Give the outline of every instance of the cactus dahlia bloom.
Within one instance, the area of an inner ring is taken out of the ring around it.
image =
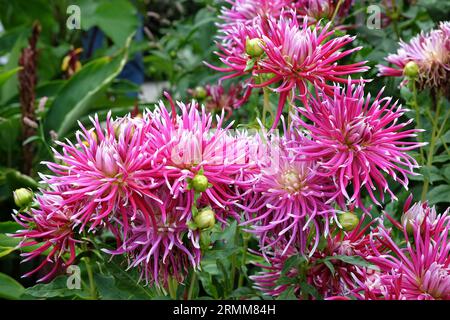
[[[47,257],[34,269],[22,276],[27,277],[41,270],[48,273],[37,281],[37,282],[50,280],[61,268],[64,268],[72,264],[76,256],[75,245],[79,243],[73,230],[74,223],[71,219],[73,212],[73,208],[63,205],[63,200],[60,196],[49,193],[45,193],[36,197],[36,200],[40,207],[39,209],[33,209],[30,214],[19,212],[12,217],[25,229],[19,230],[14,234],[9,236],[22,238],[18,248],[25,248],[30,246],[41,245],[30,252],[20,254],[25,258],[23,262],[36,258],[43,254],[48,250]],[[47,265],[51,266],[49,271]]]
[[[237,83],[238,84],[232,84],[227,88],[220,84],[216,84],[212,85],[209,84],[204,87],[200,87],[200,89],[189,89],[188,92],[190,94],[195,98],[204,103],[207,111],[213,114],[221,114],[222,110],[226,111],[225,112],[225,120],[228,120],[232,115],[235,109],[239,108],[242,97],[243,92],[243,88],[241,84]],[[199,94],[198,90],[202,90],[203,94]]]
[[[292,1],[288,0],[227,0],[227,2],[231,4],[231,8],[223,7],[222,6],[220,18],[224,22],[219,25],[219,32],[226,33],[234,27],[240,24],[247,25],[251,25],[252,21],[259,16],[264,17],[272,16],[275,17],[279,17],[282,13],[283,9],[286,9],[292,6]]]
[[[310,137],[298,150],[300,156],[311,161],[318,161],[318,165],[323,169],[320,173],[334,178],[339,185],[341,193],[351,202],[355,201],[358,206],[362,208],[361,194],[362,186],[366,189],[373,201],[379,205],[373,191],[378,189],[381,200],[384,201],[384,194],[386,190],[394,200],[396,195],[390,190],[388,182],[382,172],[384,172],[406,188],[408,187],[408,174],[415,175],[414,170],[418,165],[415,159],[406,153],[425,144],[407,140],[415,137],[419,129],[404,129],[413,121],[399,122],[400,117],[407,111],[395,103],[391,104],[392,98],[381,98],[382,90],[378,93],[374,101],[370,104],[370,94],[364,96],[364,85],[353,85],[349,83],[346,88],[335,87],[334,96],[330,97],[322,93],[318,93],[316,98],[310,97],[308,108],[297,108],[300,113],[310,121],[305,121],[298,117],[296,119],[298,126],[303,128]]]
[[[422,33],[411,39],[410,43],[400,42],[400,47],[396,54],[391,54],[385,59],[395,67],[390,67],[382,65],[378,65],[379,73],[380,76],[389,76],[400,77],[404,76],[405,66],[412,61],[418,66],[417,82],[420,88],[434,88],[446,90],[450,87],[450,22],[441,22],[438,29],[433,30],[427,33]],[[405,79],[403,85],[409,80]]]
[[[338,296],[347,296],[358,286],[354,278],[361,280],[374,272],[370,267],[356,265],[345,261],[345,257],[351,258],[355,256],[362,260],[372,252],[370,237],[366,232],[371,224],[363,227],[363,218],[352,232],[332,230],[331,234],[325,237],[325,241],[315,250],[313,241],[308,244],[308,250],[314,250],[313,254],[309,257],[304,256],[303,262],[295,264],[287,261],[302,255],[296,246],[289,246],[284,254],[283,250],[286,239],[282,240],[275,245],[273,250],[267,253],[269,265],[257,265],[263,268],[261,272],[251,277],[255,284],[255,288],[271,296],[278,296],[293,285],[295,295],[300,299],[307,295],[310,287],[314,287],[322,298],[330,298]],[[289,283],[285,277],[293,279],[298,278],[298,282]],[[293,264],[292,268],[286,270],[286,263]],[[378,250],[382,251],[384,249],[377,243]],[[364,269],[364,278],[361,274]],[[329,263],[324,263],[325,258]],[[280,282],[282,276],[285,279]],[[333,256],[338,257],[333,260]]]
[[[105,129],[102,129],[97,116],[92,120],[94,128],[88,131],[80,124],[82,130],[76,133],[77,143],[67,142],[56,142],[62,149],[62,154],[54,149],[55,157],[59,162],[44,162],[56,175],[41,175],[44,183],[61,189],[61,205],[74,206],[82,203],[70,218],[77,223],[82,223],[81,230],[89,222],[91,230],[108,220],[116,211],[122,215],[125,225],[127,220],[124,207],[129,204],[136,208],[138,199],[144,195],[158,200],[150,190],[160,185],[153,177],[157,168],[150,167],[151,155],[144,149],[146,141],[144,124],[128,117],[113,122],[108,114],[106,121]]]
[[[225,109],[226,115],[225,120],[228,120],[231,116],[234,110],[239,107],[239,103],[242,98],[243,89],[241,84],[231,84],[227,91],[222,85],[208,85],[205,87],[207,94],[205,102],[205,107],[209,112],[213,112],[220,113]]]
[[[332,18],[337,9],[336,16],[338,18],[343,18],[348,12],[353,3],[353,0],[344,0],[342,4],[338,5],[339,0],[296,0],[296,7],[299,14],[303,16],[307,16],[315,21],[318,21],[323,18],[330,19]]]
[[[318,167],[314,162],[296,161],[288,149],[289,145],[296,142],[283,138],[272,138],[270,153],[262,166],[258,182],[254,185],[252,196],[247,197],[244,205],[237,204],[247,213],[247,218],[243,225],[250,225],[254,227],[248,231],[257,234],[260,239],[260,247],[264,249],[283,239],[287,239],[284,251],[288,250],[288,246],[296,244],[301,252],[307,247],[307,236],[310,228],[315,228],[316,246],[321,233],[321,224],[318,218],[325,217],[327,227],[329,216],[334,214],[334,210],[328,202],[336,193],[335,186],[329,178],[316,174]],[[269,237],[272,241],[268,242]]]
[[[381,271],[377,274],[376,278],[365,282],[359,282],[360,287],[356,297],[363,299],[386,299],[415,300],[450,299],[450,244],[449,240],[450,222],[449,208],[441,215],[433,215],[430,209],[426,206],[423,212],[413,221],[412,226],[413,239],[410,239],[405,221],[402,229],[406,240],[406,247],[399,247],[388,233],[384,227],[379,228],[379,232],[375,233],[371,243],[377,242],[382,243],[392,252],[387,255],[374,250],[374,254],[367,257],[369,261],[379,267]]]
[[[361,49],[361,47],[354,48],[342,51],[343,47],[352,42],[355,38],[348,35],[332,38],[334,31],[330,31],[330,23],[323,27],[319,23],[313,28],[309,28],[307,18],[303,18],[303,23],[299,23],[295,11],[291,11],[278,19],[271,17],[267,19],[255,19],[252,26],[243,26],[233,29],[230,37],[234,40],[218,47],[224,52],[218,54],[222,62],[227,66],[223,68],[210,66],[216,70],[230,74],[222,77],[222,80],[249,74],[253,76],[249,81],[249,88],[265,87],[276,84],[272,90],[280,94],[277,113],[274,121],[273,128],[277,125],[288,97],[293,101],[297,94],[303,99],[308,91],[307,86],[309,82],[331,94],[333,86],[330,82],[347,82],[346,75],[367,71],[368,67],[364,67],[365,61],[347,65],[337,65],[338,60],[352,53]],[[255,59],[254,65],[250,69],[247,62],[252,59],[245,51],[246,40],[255,38],[261,39],[260,47],[265,51],[261,56]]]
[[[148,110],[144,115],[144,121],[151,123],[151,127],[147,132],[148,143],[147,148],[148,152],[153,154],[152,165],[158,168],[157,179],[162,181],[168,188],[173,197],[177,197],[181,194],[186,194],[192,203],[194,198],[194,188],[188,183],[198,175],[203,175],[207,180],[207,184],[200,200],[210,205],[219,207],[224,215],[231,214],[238,217],[234,204],[238,199],[237,188],[247,189],[253,184],[253,180],[245,180],[244,176],[256,167],[249,156],[250,148],[246,135],[233,135],[230,129],[232,123],[223,129],[223,111],[221,117],[217,116],[217,123],[216,128],[212,128],[212,115],[206,112],[204,107],[199,111],[197,102],[187,105],[178,102],[182,114],[178,116],[173,112],[169,113],[162,103],[152,112]],[[173,111],[176,106],[172,105]]]
[[[130,227],[126,230],[127,234],[123,243],[118,245],[117,250],[103,250],[114,255],[126,254],[129,261],[129,268],[138,268],[141,272],[141,278],[145,279],[148,284],[166,285],[169,276],[173,277],[182,282],[190,267],[197,268],[200,262],[199,232],[188,228],[187,223],[191,218],[191,208],[193,204],[188,196],[182,195],[177,198],[172,197],[167,187],[163,186],[157,190],[158,199],[162,199],[162,204],[148,197],[142,198],[142,204]],[[148,224],[150,215],[156,218],[154,223]]]

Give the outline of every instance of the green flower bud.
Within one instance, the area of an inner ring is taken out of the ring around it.
[[[265,44],[264,43],[261,39],[257,38],[255,38],[251,39],[247,37],[246,42],[246,47],[245,45],[246,52],[251,58],[259,57],[264,53],[264,49],[260,47]]]
[[[359,218],[358,217],[355,213],[351,212],[345,212],[340,215],[338,219],[342,227],[345,231],[350,231],[354,230],[357,226],[359,222]]]
[[[198,99],[202,99],[206,98],[207,94],[207,93],[204,87],[200,86],[197,86],[194,91],[194,97]]]
[[[212,228],[215,224],[215,215],[214,211],[209,208],[205,208],[199,212],[194,218],[194,221],[198,228],[202,230]]]
[[[416,78],[419,72],[419,68],[417,64],[413,61],[409,61],[405,66],[403,72],[406,76],[413,79]]]
[[[204,192],[208,187],[208,181],[207,177],[202,174],[199,173],[195,175],[195,176],[192,180],[192,186],[195,191],[200,192]]]
[[[13,196],[15,204],[20,208],[24,208],[30,204],[32,202],[33,198],[33,192],[29,189],[23,188],[19,188],[21,189],[17,189],[13,192]]]

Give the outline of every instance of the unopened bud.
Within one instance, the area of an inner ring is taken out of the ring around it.
[[[206,98],[207,94],[207,93],[204,87],[200,86],[197,86],[194,91],[194,97],[198,99],[202,99]]]
[[[212,228],[215,224],[215,214],[213,210],[209,208],[206,208],[202,210],[194,217],[194,221],[198,228],[202,230]]]
[[[339,222],[344,230],[347,231],[351,231],[355,229],[359,223],[359,219],[357,215],[355,213],[351,212],[345,212],[341,214],[340,213],[339,219],[338,217]]]
[[[405,66],[403,72],[406,76],[413,79],[416,78],[419,72],[419,68],[416,62],[412,61],[409,61]]]
[[[192,180],[192,186],[195,191],[200,192],[205,192],[208,187],[208,181],[207,177],[202,174],[199,173],[195,175],[195,176]]]
[[[90,131],[89,133],[91,137],[93,140],[94,141],[97,143],[97,136],[95,132],[94,131]],[[82,141],[82,142],[85,146],[89,147],[90,145],[88,140],[84,140],[86,141]]]
[[[251,58],[259,57],[264,53],[264,49],[260,46],[264,45],[264,43],[261,39],[257,38],[252,38],[254,39],[247,38],[246,41],[246,47],[245,45],[246,52]]]
[[[20,208],[24,208],[30,204],[32,202],[33,198],[33,193],[30,189],[22,188],[18,188],[20,189],[16,189],[13,193],[13,196],[15,204]]]
[[[432,210],[426,206],[428,205],[421,203],[423,202],[419,202],[415,204],[404,213],[401,218],[402,225],[404,226],[408,234],[412,235],[414,232],[414,226],[419,227],[421,226],[427,214],[427,209]]]

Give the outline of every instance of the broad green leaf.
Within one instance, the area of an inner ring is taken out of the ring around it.
[[[94,276],[96,287],[101,300],[128,300],[134,298],[134,293],[131,291],[126,291],[119,289],[116,285],[115,278],[111,275],[94,274]]]
[[[0,233],[12,233],[16,231],[20,228],[20,226],[17,222],[13,221],[3,221],[5,222],[0,222]]]
[[[129,35],[135,31],[139,24],[137,13],[135,7],[130,2],[117,0],[108,1],[102,0],[104,1],[78,1],[80,4],[83,17],[81,21],[83,30],[87,30],[94,26],[99,27],[116,45],[120,46],[124,45]]]
[[[15,248],[13,247],[4,247],[0,246],[0,258],[4,257],[15,251]]]
[[[139,277],[138,272],[134,269],[126,270],[126,265],[123,265],[124,261],[122,261],[118,258],[114,258],[105,263],[105,267],[109,273],[109,274],[114,277],[114,286],[120,290],[122,295],[127,294],[129,299],[151,299],[157,296],[157,294],[154,288],[150,288],[139,282]],[[111,285],[111,281],[108,277],[109,275],[106,275],[106,278],[102,279],[105,282],[102,285],[106,286]]]
[[[128,47],[132,37],[129,36],[126,47],[115,57],[102,57],[94,60],[87,64],[71,78],[64,85],[50,107],[45,123],[46,131],[55,130],[60,138],[63,136],[73,127],[76,122],[90,107],[90,103],[93,97],[110,83],[121,71],[127,61],[128,51]]]
[[[346,263],[350,264],[364,267],[373,268],[374,266],[370,263],[362,258],[358,256],[337,255],[336,255],[332,256],[329,256],[324,258],[318,261],[324,262],[326,261],[339,260]]]
[[[116,45],[123,46],[129,36],[129,35],[135,31],[138,25],[138,18],[135,7],[128,1],[123,1],[115,0],[113,1],[107,1],[101,4],[95,11],[95,16],[96,23],[102,30],[109,37],[113,40]]]
[[[295,294],[295,288],[292,286],[282,292],[276,299],[277,300],[298,300],[297,296]]]
[[[304,281],[300,283],[301,293],[307,297],[310,296],[312,296],[318,300],[322,300],[323,299],[315,287],[308,283]]]
[[[17,67],[0,73],[0,86],[2,86],[8,79],[14,75],[20,70],[23,68],[21,67]]]
[[[32,287],[26,288],[24,293],[30,296],[37,298],[74,298],[89,299],[89,292],[87,292],[86,287],[82,285],[80,289],[69,289],[67,283],[68,277],[65,275],[60,275],[52,281],[48,283],[42,284],[38,284]]]
[[[19,283],[15,280],[9,276],[3,273],[0,273],[0,298],[9,299],[19,299],[24,292],[24,287]]]
[[[429,204],[444,203],[449,203],[450,201],[450,196],[449,198],[450,192],[450,185],[446,184],[442,184],[433,188],[429,191],[427,195],[427,200],[431,203]]]
[[[299,266],[305,262],[306,262],[306,258],[304,256],[300,255],[293,255],[286,260],[283,266],[281,273],[283,275],[285,275],[294,268],[298,268]]]
[[[4,68],[7,70],[13,70],[18,68],[18,63],[21,51],[27,44],[26,33],[21,33],[17,39],[13,47],[12,47],[8,56],[8,61]],[[4,104],[18,93],[18,82],[16,73],[13,73],[1,84],[0,89],[0,105]]]
[[[450,181],[450,165],[446,165],[448,166],[444,167],[443,172],[444,177],[446,178],[449,183]]]
[[[324,260],[323,263],[327,266],[333,276],[335,273],[335,269],[332,263],[328,260]]]

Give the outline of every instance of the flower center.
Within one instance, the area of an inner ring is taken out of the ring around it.
[[[372,135],[372,126],[369,125],[363,120],[360,119],[352,125],[351,123],[350,128],[343,128],[343,142],[349,149],[354,150],[360,150],[364,148],[370,140]]]
[[[450,275],[448,269],[445,268],[444,265],[434,262],[420,279],[421,284],[420,288],[424,293],[428,294],[434,298],[437,299],[443,298],[447,294],[449,285],[449,279]]]
[[[302,181],[298,173],[295,172],[291,170],[289,170],[282,175],[281,180],[284,189],[290,192],[296,192],[300,190],[303,186]]]
[[[114,177],[118,173],[119,169],[118,164],[117,166],[117,161],[114,156],[115,154],[115,150],[113,146],[103,144],[99,146],[96,155],[96,167],[103,172],[106,176],[110,177]]]

